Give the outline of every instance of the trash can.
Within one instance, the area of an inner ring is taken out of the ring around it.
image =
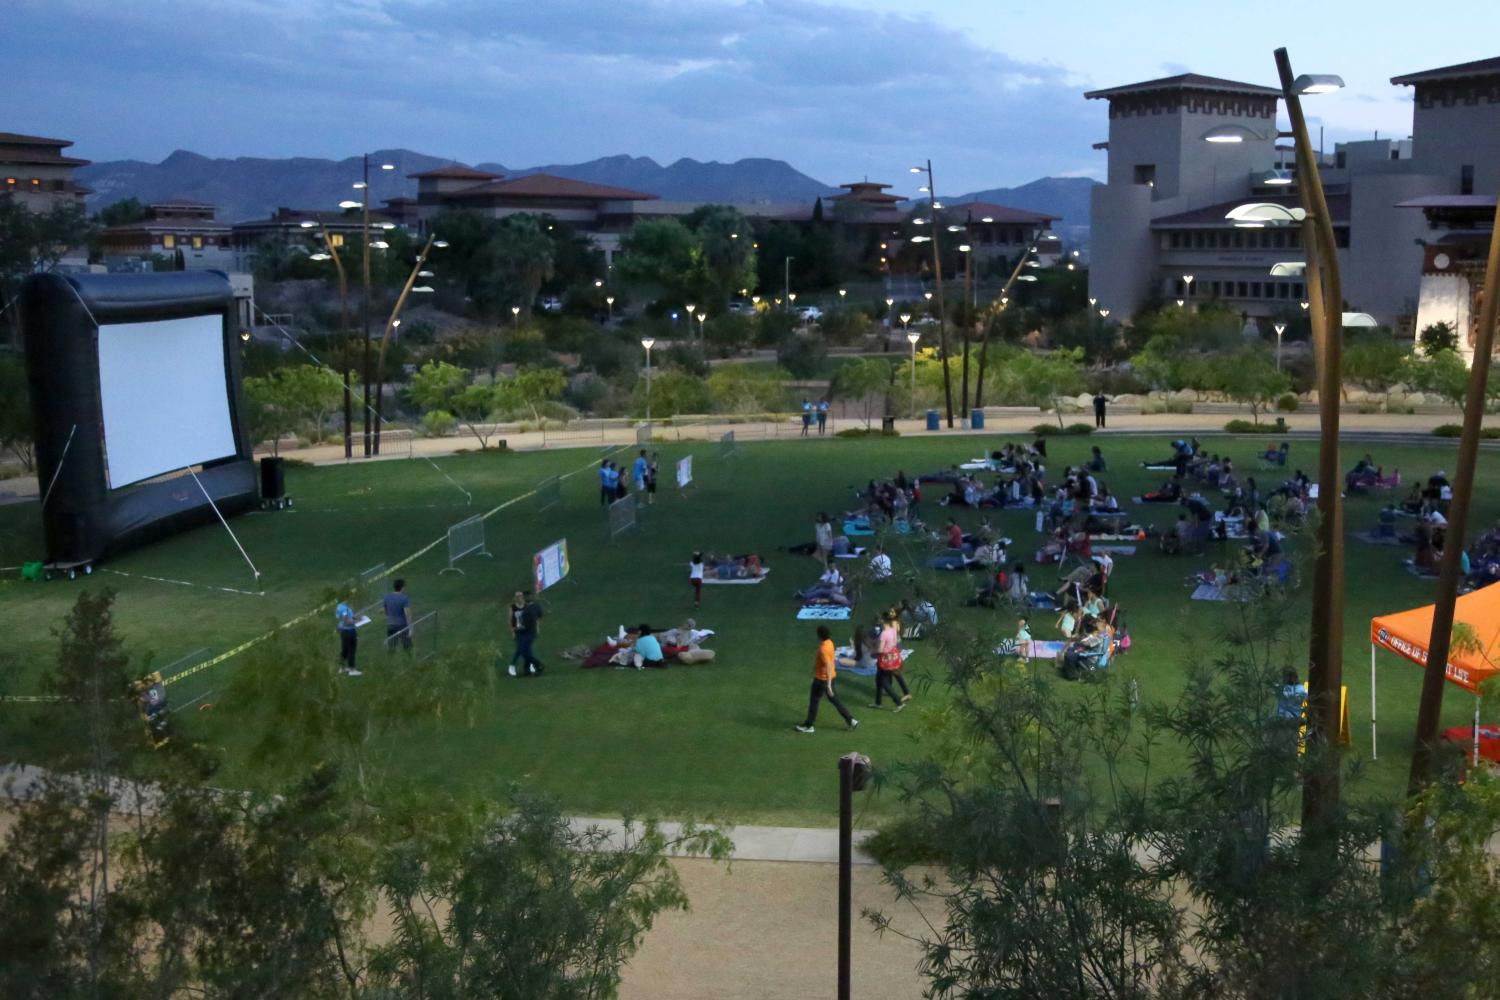
[[[935,409],[928,409],[926,416],[926,429],[929,431],[938,431],[940,428],[940,417],[939,412]]]
[[[888,435],[894,435],[896,432],[895,420],[897,419],[893,416],[884,416],[882,419],[882,433]]]
[[[974,430],[982,430],[985,426],[985,417],[983,409],[979,408],[974,408],[971,412],[970,428]]]

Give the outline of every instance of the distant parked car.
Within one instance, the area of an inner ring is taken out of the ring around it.
[[[819,307],[810,305],[801,307],[797,310],[801,319],[806,322],[817,322],[823,318],[823,312]]]
[[[562,309],[562,302],[560,298],[556,296],[547,296],[541,299],[541,308],[547,312],[560,312]]]
[[[756,307],[752,303],[742,300],[732,300],[728,306],[728,311],[735,314],[750,315],[756,311]]]

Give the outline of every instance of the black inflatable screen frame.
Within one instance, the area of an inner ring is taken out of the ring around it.
[[[29,387],[35,421],[37,470],[45,501],[42,512],[48,562],[91,564],[134,547],[216,519],[204,490],[227,518],[257,505],[257,480],[241,397],[235,306],[228,277],[217,270],[152,274],[38,274],[29,277],[21,290],[21,312]],[[208,315],[222,317],[225,386],[236,454],[204,463],[197,475],[203,489],[188,474],[109,488],[99,374],[98,324],[148,322]]]

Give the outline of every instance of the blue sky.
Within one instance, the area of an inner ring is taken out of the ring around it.
[[[1007,0],[462,0],[93,0],[8,0],[0,39],[7,94],[0,129],[73,138],[80,157],[159,160],[178,147],[216,156],[348,156],[369,148],[405,147],[440,156],[523,166],[627,153],[659,160],[777,157],[830,184],[867,176],[910,188],[906,165],[931,156],[943,192],[1021,183],[1045,175],[1102,175],[1104,156],[1089,147],[1106,135],[1105,105],[1082,100],[1082,91],[1187,71],[1274,84],[1273,48],[1286,44],[1298,72],[1340,72],[1349,89],[1307,105],[1314,125],[1326,124],[1328,140],[1410,132],[1409,91],[1388,84],[1393,75],[1500,54],[1500,4],[1435,8],[1427,18],[1408,2],[1097,0],[1044,3]]]

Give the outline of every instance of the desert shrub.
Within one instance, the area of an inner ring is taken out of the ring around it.
[[[1276,410],[1282,412],[1297,412],[1299,405],[1299,401],[1295,394],[1291,393],[1286,393],[1278,398],[1275,405]]]

